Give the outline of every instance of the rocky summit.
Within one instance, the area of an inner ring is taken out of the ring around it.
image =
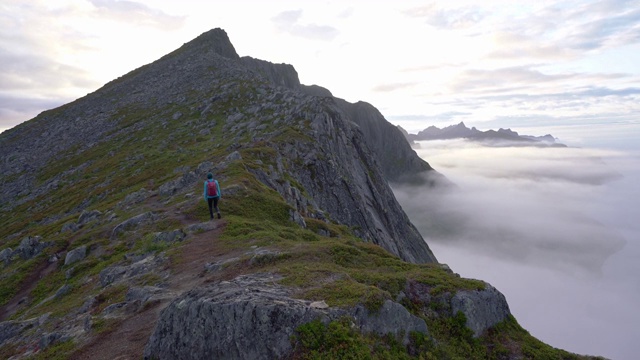
[[[424,187],[424,191],[437,191],[440,175],[413,152],[403,134],[370,104],[345,102],[323,87],[302,85],[293,66],[239,56],[223,30],[213,29],[154,62],[126,74],[85,97],[42,114],[0,135],[0,358],[144,359],[471,358],[583,358],[538,342],[516,323],[502,294],[486,282],[462,278],[437,261],[426,242],[407,217],[393,195],[389,183],[411,181]],[[219,181],[222,193],[219,206],[223,218],[210,219],[202,184],[209,172]]]

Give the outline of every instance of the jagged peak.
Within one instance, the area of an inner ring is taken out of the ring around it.
[[[232,59],[239,60],[240,58],[230,40],[225,30],[219,28],[215,28],[203,33],[194,39],[184,44],[181,49],[190,48],[196,48],[205,47],[224,57]]]

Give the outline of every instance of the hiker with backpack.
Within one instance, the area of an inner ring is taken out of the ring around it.
[[[218,207],[218,201],[221,195],[220,187],[219,186],[218,181],[213,179],[213,173],[207,173],[207,179],[204,183],[204,198],[208,203],[210,215],[211,219],[215,219],[214,218],[213,208],[216,211],[218,219],[221,219],[221,214]]]

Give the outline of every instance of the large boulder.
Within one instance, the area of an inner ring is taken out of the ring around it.
[[[459,291],[451,298],[451,307],[452,315],[462,312],[467,319],[466,326],[473,331],[475,337],[480,336],[484,331],[497,324],[507,319],[510,314],[509,306],[504,295],[492,286],[487,283],[484,290],[471,290]]]
[[[412,315],[401,305],[389,301],[385,302],[381,310],[373,313],[360,306],[353,309],[343,309],[331,308],[322,302],[313,302],[291,298],[291,290],[275,283],[280,277],[269,274],[252,274],[195,289],[177,298],[163,311],[144,352],[144,359],[192,359],[213,358],[236,359],[276,359],[290,357],[292,350],[291,337],[299,326],[318,319],[326,323],[344,316],[349,316],[360,331],[382,334],[406,335],[412,331],[428,332],[424,321]]]
[[[402,337],[403,344],[407,345],[409,342],[409,333],[416,331],[424,334],[428,334],[428,329],[424,320],[413,315],[402,305],[387,299],[381,308],[373,312],[368,310],[363,306],[358,306],[353,313],[355,319],[361,332],[366,333],[374,333],[381,336],[392,334],[397,338]]]
[[[33,236],[28,236],[23,239],[18,247],[15,251],[22,259],[27,260],[32,258],[38,255],[47,247],[52,244],[49,242],[45,242],[41,241],[42,237],[38,236],[32,237]]]
[[[68,252],[65,258],[65,265],[70,265],[82,260],[86,257],[87,248],[83,245],[76,248]]]
[[[156,220],[156,215],[152,212],[146,212],[133,217],[126,220],[122,222],[115,227],[112,232],[111,238],[114,239],[120,234],[126,231],[132,230],[140,226],[151,223]]]

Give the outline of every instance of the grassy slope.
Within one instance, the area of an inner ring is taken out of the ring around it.
[[[16,247],[23,237],[38,235],[55,244],[30,261],[16,260],[0,274],[0,304],[5,304],[26,286],[30,274],[46,264],[50,255],[82,245],[102,249],[75,265],[69,278],[62,260],[55,265],[55,269],[38,281],[29,293],[30,305],[20,307],[12,318],[23,319],[50,313],[52,318],[60,317],[82,304],[89,295],[98,296],[98,310],[124,299],[127,287],[123,285],[102,288],[96,284],[96,275],[107,266],[122,262],[125,254],[157,252],[172,256],[171,249],[151,243],[147,234],[175,228],[176,223],[169,220],[157,222],[140,230],[136,237],[110,241],[109,236],[114,224],[89,224],[74,234],[59,232],[65,223],[77,220],[79,205],[89,202],[87,209],[115,214],[121,220],[148,210],[144,204],[130,210],[123,210],[115,206],[129,194],[143,188],[154,191],[162,184],[180,176],[173,170],[179,167],[193,169],[204,160],[217,164],[231,152],[232,139],[222,135],[223,110],[237,105],[243,101],[241,93],[234,99],[226,100],[203,120],[193,105],[171,105],[152,109],[126,108],[119,113],[121,131],[110,135],[110,140],[88,149],[73,149],[43,170],[39,180],[43,183],[55,178],[62,182],[58,189],[40,198],[22,205],[0,218],[0,239],[7,239],[0,247]],[[298,297],[313,300],[324,300],[331,306],[351,306],[360,303],[375,311],[385,299],[394,299],[410,280],[428,285],[433,295],[464,289],[482,289],[485,283],[475,280],[462,279],[433,264],[420,265],[405,263],[377,246],[362,242],[345,226],[307,219],[308,229],[303,229],[289,220],[289,206],[276,192],[259,182],[246,168],[267,168],[273,160],[272,149],[257,142],[253,147],[240,149],[243,159],[229,164],[217,174],[223,189],[234,187],[236,191],[224,197],[220,203],[227,225],[219,241],[221,246],[231,252],[256,246],[269,248],[275,253],[252,259],[244,258],[226,265],[220,277],[255,272],[277,272],[284,276],[283,284],[294,287]],[[314,322],[299,329],[295,358],[421,358],[430,359],[485,358],[500,359],[519,354],[527,358],[570,359],[579,357],[542,344],[517,325],[515,319],[509,319],[480,339],[473,339],[460,317],[448,318],[425,314],[420,308],[405,304],[415,314],[426,319],[434,339],[428,339],[412,333],[412,344],[408,349],[398,344],[396,339],[357,334],[342,320],[327,326]],[[189,191],[196,195],[184,201],[183,193],[166,200],[160,213],[174,211],[177,203],[186,215],[205,221],[208,217],[206,205],[200,198],[200,181]],[[64,357],[78,345],[69,340],[40,352],[35,358]],[[32,306],[51,296],[66,282],[73,290],[57,301]],[[134,285],[155,284],[160,279],[151,275],[138,279]],[[18,351],[13,345],[0,349],[0,355],[8,356]],[[203,125],[215,123],[209,135],[198,135]],[[293,128],[278,141],[285,141],[290,136],[305,137]],[[94,321],[94,330],[99,333],[106,322]],[[171,115],[178,111],[184,114],[178,121],[171,121]],[[63,178],[58,173],[78,168],[82,171],[70,172]],[[318,235],[319,228],[331,233],[330,237]],[[169,119],[165,126],[157,126],[160,118]],[[203,98],[194,93],[193,104]]]

